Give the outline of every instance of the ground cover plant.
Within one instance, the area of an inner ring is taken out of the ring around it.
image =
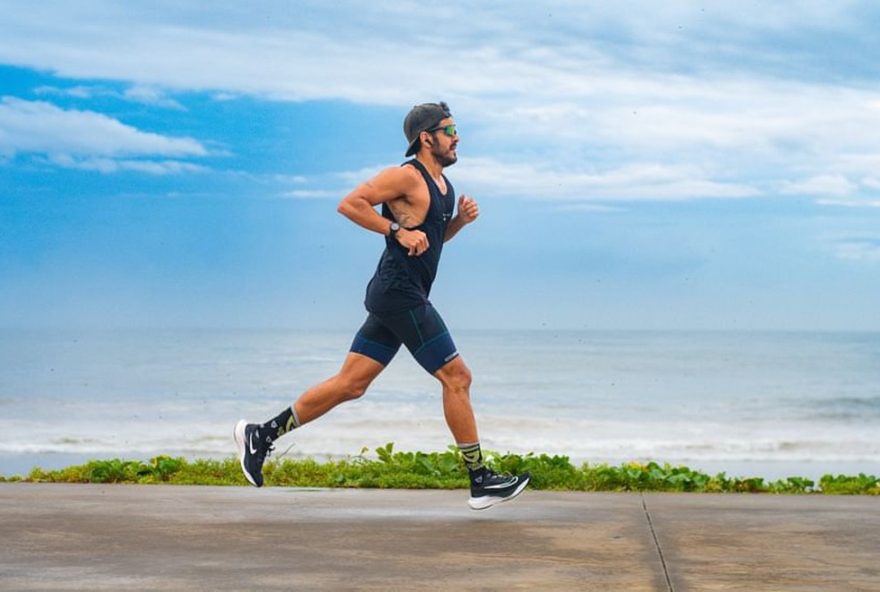
[[[532,489],[568,491],[637,491],[747,493],[880,495],[880,479],[872,475],[824,475],[818,482],[795,476],[773,481],[758,477],[728,477],[725,472],[711,475],[686,467],[667,464],[630,462],[615,466],[585,463],[578,468],[565,456],[529,453],[524,455],[490,453],[486,454],[487,463],[496,470],[509,473],[532,472]],[[467,475],[456,446],[440,452],[397,452],[390,443],[375,450],[375,455],[367,456],[365,448],[358,457],[320,462],[310,459],[284,458],[268,462],[264,468],[266,486],[426,489],[459,489],[468,487]],[[147,462],[135,460],[97,460],[57,470],[34,469],[26,476],[0,477],[0,481],[86,483],[113,483],[219,485],[246,485],[237,458],[191,460],[158,455]]]

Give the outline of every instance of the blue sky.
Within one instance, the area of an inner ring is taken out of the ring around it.
[[[440,99],[450,103],[461,134],[459,162],[446,172],[456,188],[481,202],[482,217],[448,245],[432,299],[453,328],[880,330],[880,65],[880,7],[870,2],[625,2],[451,2],[435,15],[424,3],[216,2],[207,11],[200,2],[3,2],[0,30],[0,326],[79,327],[273,327],[355,329],[363,317],[362,296],[383,241],[337,215],[335,203],[361,180],[404,159],[403,117],[413,104]]]

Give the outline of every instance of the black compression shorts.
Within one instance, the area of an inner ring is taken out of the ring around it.
[[[413,309],[397,313],[385,314],[370,313],[367,319],[354,338],[350,351],[370,357],[385,366],[392,360],[403,343],[419,364],[432,375],[444,365],[459,355],[450,334],[443,320],[431,304],[427,303]]]

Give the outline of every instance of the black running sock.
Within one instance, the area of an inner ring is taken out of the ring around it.
[[[458,444],[465,464],[468,470],[470,478],[472,483],[476,483],[481,482],[484,471],[483,459],[481,451],[480,442],[469,444]]]
[[[259,426],[259,436],[269,443],[279,438],[288,432],[300,426],[298,418],[292,406],[289,406],[276,417],[269,421]]]

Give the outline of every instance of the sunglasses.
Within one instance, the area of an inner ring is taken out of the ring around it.
[[[450,124],[452,125],[442,126],[436,127],[425,130],[425,131],[430,132],[434,132],[439,130],[443,130],[446,136],[453,137],[457,135],[456,124]]]

